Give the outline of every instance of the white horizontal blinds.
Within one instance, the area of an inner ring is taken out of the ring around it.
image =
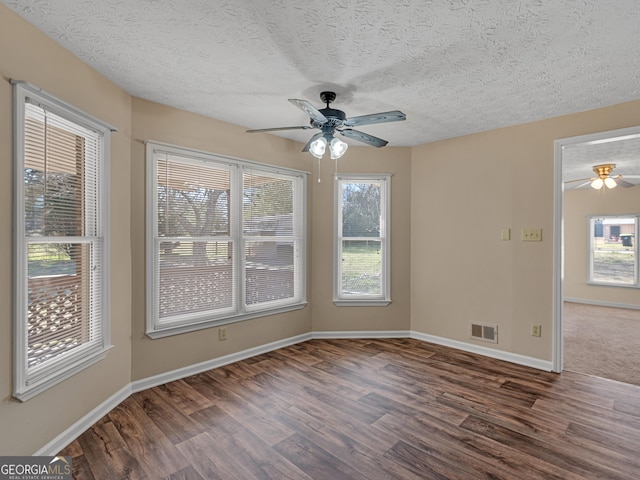
[[[257,170],[245,170],[243,174],[243,217],[242,228],[244,237],[245,279],[245,301],[248,308],[270,302],[288,302],[300,295],[300,228],[299,207],[296,202],[300,179],[291,176],[272,174]]]
[[[154,157],[157,168],[157,210],[156,255],[157,272],[156,293],[159,322],[179,322],[188,317],[191,322],[193,315],[217,314],[234,308],[235,302],[233,284],[233,240],[230,235],[230,208],[231,168],[227,165],[155,150]]]
[[[103,138],[101,134],[66,120],[27,98],[25,103],[24,130],[24,209],[25,240],[27,249],[27,370],[46,367],[46,363],[81,346],[102,344],[101,295],[93,293],[102,291],[102,233],[100,228],[99,165]]]
[[[368,296],[383,296],[383,258],[384,252],[383,245],[382,200],[382,185],[381,181],[344,180],[339,182],[341,191],[340,240],[341,253],[340,274],[340,283],[341,295],[345,297]]]

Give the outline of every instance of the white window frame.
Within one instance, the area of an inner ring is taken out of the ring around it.
[[[59,99],[26,82],[13,81],[14,101],[13,131],[14,159],[14,277],[14,385],[13,396],[24,402],[104,358],[111,347],[110,341],[109,238],[109,181],[110,133],[114,128]],[[92,131],[102,137],[99,158],[97,162],[96,207],[92,214],[97,227],[97,237],[77,237],[80,242],[101,242],[102,254],[97,267],[100,277],[97,281],[101,288],[91,288],[94,303],[101,306],[92,309],[90,318],[99,333],[91,342],[59,355],[32,368],[28,368],[27,329],[28,295],[28,242],[26,237],[24,172],[25,164],[24,142],[25,138],[25,103],[29,98],[56,115]]]
[[[388,306],[391,301],[390,233],[391,193],[391,174],[340,173],[335,175],[334,190],[334,274],[333,303],[338,306]],[[381,185],[380,226],[380,237],[363,237],[362,240],[376,240],[381,242],[380,252],[382,256],[381,267],[381,295],[344,295],[341,288],[342,268],[342,184],[346,182],[351,183],[379,181]]]
[[[152,141],[146,141],[146,148],[146,335],[154,339],[218,326],[251,319],[300,309],[306,307],[306,242],[307,178],[308,172],[281,167],[277,167],[241,159],[233,158],[199,150]],[[230,308],[214,313],[182,315],[174,321],[161,321],[159,317],[159,270],[156,263],[159,256],[158,215],[157,192],[158,185],[157,163],[154,159],[154,151],[163,152],[189,158],[194,161],[227,166],[231,171],[231,193],[229,201],[230,212],[229,236],[218,237],[216,241],[231,241],[233,245],[233,276],[234,302]],[[256,171],[275,176],[283,176],[296,179],[294,206],[295,228],[294,235],[299,245],[297,252],[299,266],[294,299],[277,300],[256,305],[245,305],[245,242],[265,237],[253,237],[243,234],[242,216],[243,208],[243,172]]]
[[[636,214],[620,215],[619,214],[609,215],[594,215],[587,217],[587,256],[588,254],[587,263],[587,284],[597,286],[619,287],[628,288],[640,288],[640,248],[638,244],[638,236],[640,228],[640,215]],[[593,241],[594,231],[593,220],[600,219],[612,219],[615,218],[635,218],[635,226],[633,242],[633,246],[635,258],[635,262],[634,279],[633,283],[625,283],[607,282],[594,280],[594,260]]]

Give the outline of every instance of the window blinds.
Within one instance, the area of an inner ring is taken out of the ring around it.
[[[27,98],[24,117],[24,211],[25,241],[27,245],[27,368],[33,377],[30,381],[37,380],[36,370],[62,355],[72,352],[80,347],[102,346],[101,322],[102,296],[91,293],[101,291],[103,243],[100,225],[99,172],[98,165],[101,149],[102,135],[67,120]]]

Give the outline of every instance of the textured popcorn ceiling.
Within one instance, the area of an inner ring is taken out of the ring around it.
[[[56,41],[135,96],[224,120],[248,128],[305,125],[309,119],[286,99],[303,97],[320,107],[319,92],[328,88],[339,93],[334,106],[352,116],[398,109],[408,114],[405,122],[360,127],[362,131],[387,139],[394,146],[412,146],[450,137],[596,108],[640,98],[640,8],[639,0],[466,0],[438,1],[416,0],[216,0],[0,0]],[[290,131],[277,134],[306,143],[313,131]]]

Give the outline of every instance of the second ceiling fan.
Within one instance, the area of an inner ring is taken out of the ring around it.
[[[336,93],[331,91],[322,91],[320,95],[321,100],[326,104],[326,108],[318,109],[307,100],[295,99],[288,100],[309,115],[310,119],[309,125],[286,127],[279,127],[247,130],[248,133],[254,133],[289,130],[317,129],[321,131],[312,136],[305,146],[302,151],[309,152],[318,158],[322,157],[328,145],[333,159],[340,158],[345,152],[348,146],[333,135],[337,132],[348,138],[359,141],[378,148],[387,145],[388,141],[352,128],[358,126],[380,123],[402,121],[406,119],[406,115],[398,110],[353,117],[349,117],[341,110],[331,108],[330,104],[336,99]]]
[[[614,164],[602,164],[593,166],[593,171],[596,173],[597,177],[577,179],[565,182],[565,184],[573,183],[582,181],[584,183],[574,188],[578,189],[588,185],[595,189],[600,189],[604,187],[611,189],[620,186],[627,188],[635,186],[634,184],[627,181],[622,178],[622,175],[611,176],[612,171],[617,166]]]

